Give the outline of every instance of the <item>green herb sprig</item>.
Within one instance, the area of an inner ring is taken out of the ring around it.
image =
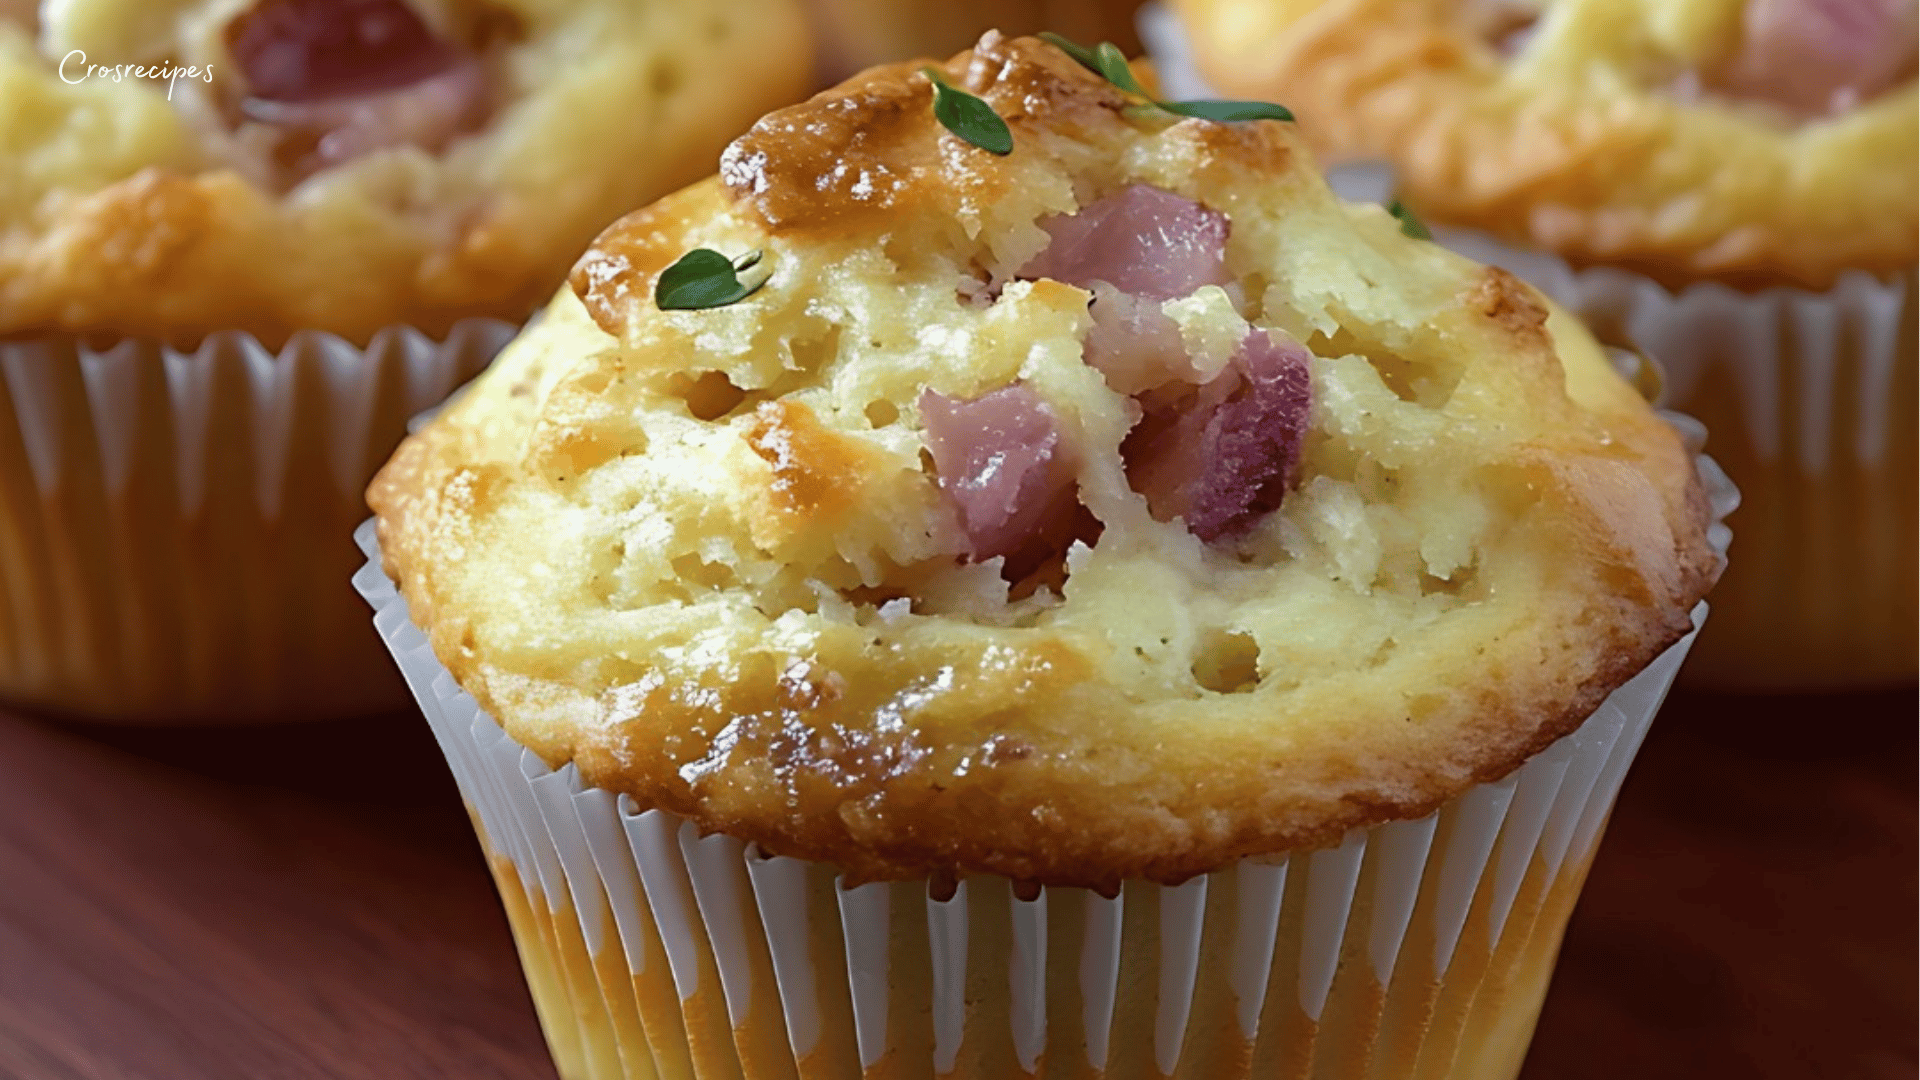
[[[1146,100],[1151,105],[1171,114],[1219,122],[1234,122],[1250,120],[1275,120],[1289,123],[1295,119],[1290,110],[1277,104],[1256,101],[1200,100],[1181,102],[1166,102],[1156,99],[1139,84],[1121,50],[1111,42],[1101,42],[1092,49],[1050,32],[1043,32],[1038,36],[1064,52],[1087,69],[1102,76],[1121,90]]]
[[[1197,100],[1184,102],[1154,102],[1162,110],[1174,114],[1217,122],[1235,122],[1251,120],[1275,120],[1289,123],[1295,119],[1290,110],[1278,104],[1254,101],[1216,100]]]
[[[1013,147],[1012,135],[1005,121],[982,99],[949,84],[937,69],[927,65],[920,70],[932,83],[934,94],[934,114],[941,124],[957,137],[982,150],[1001,156],[1009,154]]]
[[[1078,63],[1095,73],[1105,75],[1100,66],[1096,51],[1053,32],[1042,32],[1037,35],[1043,40],[1065,52]]]
[[[700,310],[728,306],[743,300],[764,286],[770,274],[749,285],[740,281],[740,273],[753,268],[761,261],[762,251],[756,250],[732,260],[718,252],[698,247],[684,255],[661,273],[656,282],[654,293],[656,305],[660,310]]]
[[[1389,214],[1399,221],[1401,233],[1409,237],[1421,240],[1432,240],[1432,234],[1420,219],[1400,199],[1394,199],[1387,207]]]

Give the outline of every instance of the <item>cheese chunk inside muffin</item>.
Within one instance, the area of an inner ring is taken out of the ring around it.
[[[761,121],[723,155],[719,175],[631,215],[605,232],[545,314],[460,401],[405,445],[372,487],[386,562],[442,662],[517,739],[601,785],[783,853],[836,863],[858,878],[969,871],[1105,888],[1128,876],[1176,881],[1245,856],[1325,843],[1353,826],[1421,813],[1571,731],[1611,690],[1680,636],[1717,569],[1692,458],[1582,330],[1513,278],[1407,237],[1383,210],[1335,200],[1289,124],[1182,119],[1148,108],[1047,43],[990,34],[942,70],[1007,120],[1015,149],[995,157],[948,133],[933,116],[929,80],[912,66],[883,67]],[[663,312],[654,300],[661,272],[697,248],[755,264],[765,285],[732,305]]]

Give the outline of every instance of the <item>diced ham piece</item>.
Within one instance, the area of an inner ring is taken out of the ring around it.
[[[1175,324],[1159,309],[1162,301],[1188,296],[1203,286],[1230,283],[1224,256],[1229,224],[1225,216],[1187,198],[1139,183],[1089,205],[1075,214],[1056,216],[1040,223],[1052,242],[1017,273],[1018,278],[1049,278],[1094,291],[1093,328],[1085,343],[1085,360],[1106,375],[1111,386],[1124,393],[1133,393],[1191,372]]]
[[[1293,340],[1255,329],[1248,333],[1225,368],[1209,377],[1197,368],[1161,303],[1232,281],[1224,265],[1228,219],[1190,199],[1145,185],[1132,185],[1073,214],[1041,222],[1052,242],[1018,272],[1018,278],[1051,278],[1092,292],[1092,325],[1082,355],[1116,390],[1139,398],[1147,415],[1122,446],[1130,480],[1161,521],[1181,517],[1193,533],[1208,543],[1244,530],[1277,508],[1296,471],[1308,418],[1310,354]],[[961,514],[975,560],[1007,555],[1009,568],[1032,561],[1035,551],[1072,533],[1076,502],[1055,416],[1035,392],[1017,384],[963,402],[928,390],[919,401],[927,439],[942,486]]]
[[[378,93],[407,87],[445,71],[456,63],[460,54],[449,44],[439,39],[402,0],[264,0],[232,23],[229,29],[229,48],[245,77],[250,95],[288,104]]]
[[[377,149],[409,144],[436,151],[479,118],[487,92],[479,60],[441,39],[402,0],[264,0],[229,26],[229,47],[244,78],[248,95],[240,107],[247,116],[313,140],[314,148],[302,171],[329,166]]]
[[[1913,73],[1920,41],[1920,6],[1913,0],[1748,0],[1744,14],[1744,42],[1726,73],[1723,89],[1745,96],[1769,100],[1804,114],[1838,112],[1879,93]]]
[[[1224,285],[1230,281],[1223,256],[1228,232],[1227,218],[1193,200],[1147,185],[1135,184],[1085,207],[1075,214],[1056,216],[1040,223],[1052,242],[1015,275],[1021,278],[1049,278],[1085,288],[1101,280],[1138,297],[1166,300],[1186,296],[1205,284]]]
[[[1207,543],[1243,531],[1279,507],[1283,495],[1295,478],[1310,407],[1310,353],[1292,339],[1255,329],[1244,338],[1228,367],[1192,394],[1146,401],[1148,413],[1123,446],[1131,485],[1147,497],[1150,509],[1160,521],[1181,517],[1190,531]]]
[[[959,511],[974,561],[1015,555],[1038,537],[1051,534],[1070,517],[1074,504],[1072,475],[1055,414],[1040,396],[1025,385],[1013,384],[969,400],[952,398],[927,389],[918,401],[927,441],[942,488]]]

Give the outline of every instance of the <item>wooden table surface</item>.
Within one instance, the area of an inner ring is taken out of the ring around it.
[[[0,714],[0,1076],[45,1080],[365,1080],[553,1077],[492,888],[449,777],[419,717],[292,728],[211,732],[78,729]],[[1907,1080],[1916,1076],[1916,698],[1912,691],[1857,697],[1757,701],[1677,694],[1658,722],[1628,783],[1572,926],[1527,1069],[1530,1080],[1753,1078]]]

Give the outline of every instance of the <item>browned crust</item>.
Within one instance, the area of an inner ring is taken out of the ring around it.
[[[758,408],[746,442],[767,465],[772,475],[768,486],[774,511],[781,516],[814,517],[835,512],[859,498],[867,465],[851,444],[824,428],[805,405],[788,401],[769,401]]]
[[[1489,266],[1473,288],[1463,299],[1471,306],[1515,337],[1533,342],[1533,348],[1551,348],[1551,343],[1546,329],[1547,311],[1519,279],[1505,269]]]
[[[718,212],[725,204],[724,188],[711,176],[638,210],[632,211],[605,228],[572,268],[568,283],[598,324],[610,333],[618,334],[630,305],[647,303],[657,275],[690,248],[686,240],[689,224]]]
[[[1481,229],[1510,240],[1543,247],[1579,264],[1607,264],[1642,273],[1675,287],[1705,277],[1743,288],[1785,284],[1823,290],[1848,268],[1895,274],[1912,264],[1920,247],[1920,119],[1912,80],[1844,121],[1795,128],[1715,104],[1685,105],[1602,51],[1580,59],[1615,70],[1616,78],[1594,79],[1573,59],[1515,74],[1472,19],[1476,5],[1441,0],[1174,0],[1204,75],[1225,94],[1281,100],[1296,110],[1303,132],[1329,160],[1384,159],[1393,162],[1406,197],[1434,222]]]
[[[28,243],[0,243],[0,330],[17,337],[53,332],[122,334],[191,345],[210,332],[239,329],[275,348],[300,327],[318,328],[362,344],[383,327],[408,323],[438,337],[463,317],[500,317],[518,321],[538,304],[565,270],[565,250],[530,251],[502,201],[486,216],[477,216],[444,248],[429,247],[396,221],[368,227],[353,255],[342,249],[343,236],[309,234],[283,216],[267,196],[230,171],[189,175],[150,169],[75,202],[56,227]]]
[[[1070,631],[1038,630],[928,644],[856,632],[818,634],[801,661],[755,650],[734,656],[725,679],[651,678],[625,682],[622,715],[645,717],[643,728],[560,719],[607,704],[493,665],[475,648],[470,613],[442,594],[441,561],[470,543],[502,476],[459,406],[407,443],[369,489],[387,565],[441,661],[483,706],[550,763],[574,762],[588,782],[782,854],[834,864],[858,881],[985,871],[1023,881],[1111,889],[1128,877],[1173,883],[1249,856],[1321,847],[1353,828],[1425,815],[1474,784],[1499,778],[1581,724],[1608,695],[1690,630],[1689,611],[1712,583],[1718,564],[1705,539],[1710,513],[1691,461],[1675,433],[1630,395],[1547,432],[1502,468],[1515,496],[1551,509],[1526,516],[1538,545],[1564,553],[1571,577],[1479,651],[1471,679],[1455,668],[1433,668],[1431,687],[1404,702],[1406,730],[1378,699],[1345,705],[1380,738],[1365,747],[1271,710],[1339,708],[1345,691],[1322,687],[1306,701],[1221,694],[1203,723],[1127,698],[1104,681],[1097,647]],[[1508,274],[1489,270],[1467,280],[1446,329],[1516,362],[1502,377],[1557,387],[1559,371],[1540,300]],[[754,425],[769,504],[813,513],[830,506],[850,464],[831,437],[803,470],[766,436],[808,437],[809,417],[788,402],[757,413]],[[1096,110],[1110,100],[1103,82],[1062,69],[1038,42],[987,40],[995,72],[1015,86],[1077,81]],[[642,216],[617,227],[603,247],[638,246],[604,281],[659,262],[652,237],[681,225]],[[1253,139],[1246,159],[1297,172],[1302,164],[1268,144],[1290,136]],[[780,167],[759,172],[807,185],[813,172]],[[604,304],[622,331],[632,305]],[[980,58],[961,56],[948,70],[981,71]],[[828,109],[840,98],[825,94],[810,107]],[[938,194],[898,212],[920,213]],[[1606,439],[1582,424],[1603,420]]]
[[[620,337],[636,301],[646,301],[658,273],[688,249],[688,225],[729,206],[766,236],[818,240],[900,228],[906,221],[947,221],[969,208],[993,203],[1014,180],[1013,163],[973,149],[943,129],[931,114],[932,85],[921,71],[930,62],[916,61],[875,67],[810,99],[762,117],[722,155],[719,174],[652,205],[634,211],[604,230],[574,268],[571,285],[602,328]],[[1029,147],[1058,129],[1083,136],[1096,129],[1118,131],[1129,98],[1102,80],[1092,77],[1065,54],[1030,39],[1009,39],[990,32],[976,48],[944,64],[948,79],[982,97],[1006,120],[1017,141]],[[1231,141],[1274,141],[1267,135],[1239,133],[1217,136]]]
[[[867,230],[910,203],[943,205],[956,190],[990,195],[1008,175],[1001,159],[971,153],[953,136],[939,129],[930,111],[932,87],[917,61],[874,68],[805,102],[773,113],[759,121],[722,156],[720,175],[736,201],[752,209],[771,234]],[[1009,39],[990,33],[970,52],[944,65],[949,78],[982,98],[1006,120],[1016,139],[1053,127],[1076,127],[1105,120],[1128,104],[1128,99],[1111,85],[1091,77],[1066,54],[1028,39]]]

